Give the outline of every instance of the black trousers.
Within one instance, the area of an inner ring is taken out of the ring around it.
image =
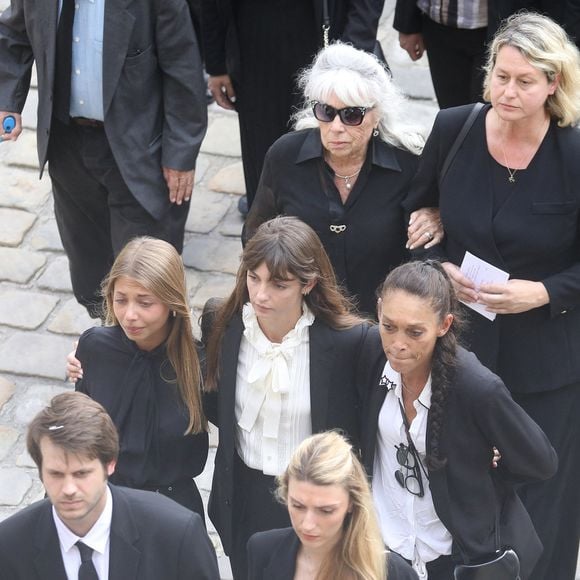
[[[290,526],[290,520],[286,506],[281,505],[274,497],[274,492],[276,488],[275,478],[246,466],[236,452],[234,467],[234,479],[235,485],[233,503],[233,526],[232,549],[229,555],[234,580],[246,580],[248,571],[247,554],[247,542],[253,534],[262,531]]]
[[[424,16],[422,32],[429,62],[430,72],[438,103],[441,109],[476,102],[482,100],[483,68],[485,57],[487,28],[480,28],[471,30],[454,28],[442,25]]]
[[[525,394],[512,393],[514,400],[538,423],[550,440],[558,455],[558,470],[555,476],[547,481],[528,484],[521,487],[518,492],[531,517],[537,532],[544,546],[544,550],[529,580],[575,580],[580,530],[580,384],[574,384],[553,391]]]
[[[68,258],[74,295],[79,303],[87,308],[91,316],[97,317],[102,315],[100,288],[102,280],[109,270],[115,257],[129,240],[139,235],[150,235],[170,242],[181,252],[189,204],[173,205],[162,219],[156,220],[139,204],[123,180],[102,127],[66,125],[53,118],[48,154],[49,168],[53,191],[55,215],[62,243]]]
[[[234,79],[236,95],[236,108],[239,118],[241,147],[248,205],[252,204],[259,181],[265,156],[269,148],[278,138],[291,129],[290,118],[294,108],[301,102],[301,96],[296,84],[296,78],[298,71],[309,64],[317,50],[320,33],[316,28],[312,0],[244,0],[236,3],[236,24],[240,49],[241,79]]]

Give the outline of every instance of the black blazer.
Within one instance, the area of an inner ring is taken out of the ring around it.
[[[248,542],[248,580],[293,580],[295,572],[296,558],[300,545],[300,541],[291,527],[260,532],[253,535]],[[396,553],[388,553],[388,580],[417,580],[417,576],[409,564]]]
[[[220,580],[215,552],[199,515],[158,494],[119,487],[110,485],[113,501],[113,510],[110,534],[109,580],[157,580],[165,578],[173,580]],[[67,580],[50,501],[46,499],[33,504],[0,523],[0,580]]]
[[[244,0],[202,0],[202,38],[205,56],[206,71],[212,75],[229,74],[240,83],[240,71],[238,38],[235,19],[236,4]],[[327,0],[330,19],[330,40],[338,39],[352,44],[356,47],[372,52],[375,44],[379,19],[383,11],[384,0]],[[317,28],[320,32],[320,46],[322,47],[323,0],[313,0],[313,9]]]
[[[357,445],[359,437],[359,409],[357,365],[361,349],[368,327],[364,324],[342,331],[334,330],[316,319],[310,329],[310,376],[312,432],[316,433],[336,428],[344,430]],[[207,413],[211,421],[219,427],[219,442],[215,460],[212,488],[209,503],[209,515],[220,536],[226,553],[231,553],[232,535],[232,512],[234,489],[233,471],[235,452],[235,395],[238,358],[243,329],[242,316],[237,316],[230,321],[225,331],[221,347],[220,374],[215,412],[208,404]],[[203,328],[207,329],[211,324],[208,309],[212,307],[205,304]]]
[[[522,578],[527,578],[542,551],[542,546],[529,517],[514,489],[514,484],[550,478],[557,470],[556,454],[542,430],[512,399],[501,379],[484,367],[471,352],[458,348],[457,364],[447,400],[440,440],[440,453],[447,461],[443,468],[429,472],[429,485],[437,515],[452,535],[454,559],[458,562],[470,562],[495,552],[495,511],[500,510],[500,539],[502,546],[512,546],[519,555],[522,567]],[[388,391],[378,383],[386,362],[377,326],[368,332],[361,361],[361,373],[366,389],[363,411],[361,444],[365,468],[372,477],[373,471],[379,414]],[[498,469],[492,469],[492,446],[497,447],[502,455]],[[431,432],[427,429],[427,452],[431,454]]]
[[[445,178],[439,183],[441,169],[450,148],[472,107],[468,105],[440,111],[423,153],[405,205],[409,211],[428,206],[439,206],[446,236],[442,244],[426,253],[460,266],[466,250],[511,274],[511,278],[543,282],[551,299],[548,305],[518,314],[498,315],[494,323],[466,308],[470,321],[469,332],[466,336],[468,346],[486,366],[499,374],[511,391],[524,393],[546,391],[580,382],[580,244],[580,129],[560,128],[553,122],[540,148],[526,171],[519,172],[512,192],[493,215],[494,195],[491,175],[493,161],[486,148],[485,119],[489,106],[483,108],[450,166]]]

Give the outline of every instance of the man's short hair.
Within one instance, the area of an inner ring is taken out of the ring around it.
[[[42,468],[42,454],[40,448],[40,443],[43,437],[48,437],[53,444],[61,448],[66,452],[86,457],[91,460],[97,458],[104,466],[117,459],[119,451],[118,433],[114,424],[103,406],[86,395],[78,392],[67,392],[56,396],[52,399],[48,407],[39,412],[29,425],[27,436],[27,449],[37,466],[40,473]]]

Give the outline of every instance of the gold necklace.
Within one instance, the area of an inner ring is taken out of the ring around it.
[[[515,176],[519,168],[512,169],[510,168],[502,139],[500,145],[504,160],[504,163],[509,175],[508,180],[512,184],[516,182]],[[547,121],[543,124],[539,134],[541,136],[545,131],[546,125],[549,126],[550,120],[548,117]],[[541,143],[541,139],[530,160],[531,160],[537,151]],[[522,165],[525,158],[522,158],[521,162],[516,165]]]

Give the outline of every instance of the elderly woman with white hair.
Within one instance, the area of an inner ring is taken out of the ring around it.
[[[304,94],[304,107],[295,116],[295,131],[283,136],[274,143],[267,154],[259,186],[244,228],[243,241],[247,241],[261,223],[281,214],[297,216],[312,227],[319,236],[330,258],[338,279],[357,302],[361,312],[375,314],[375,290],[388,271],[408,258],[406,246],[432,245],[442,238],[438,212],[421,209],[410,217],[409,240],[402,202],[407,194],[424,142],[422,135],[403,121],[405,102],[383,65],[372,55],[342,43],[334,43],[320,52],[311,66],[298,79]]]

